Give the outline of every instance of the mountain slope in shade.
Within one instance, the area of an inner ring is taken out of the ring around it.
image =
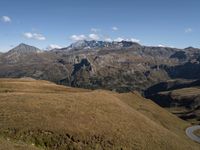
[[[145,91],[145,95],[146,97],[151,99],[159,105],[169,110],[169,111],[183,119],[188,121],[194,124],[199,124],[200,122],[200,109],[199,111],[200,105],[200,80],[189,80],[177,79],[175,80],[171,80],[157,84],[149,88]]]
[[[61,150],[68,149],[120,149],[118,150],[125,149],[131,150],[138,149],[142,150],[153,149],[161,150],[165,149],[176,150],[198,150],[200,146],[189,139],[185,136],[184,130],[189,124],[179,119],[165,110],[159,107],[152,102],[143,98],[137,93],[118,94],[118,93],[100,90],[93,91],[82,89],[78,89],[55,85],[55,84],[45,81],[41,81],[25,79],[0,79],[0,123],[0,132],[3,137],[18,141],[19,140],[28,143],[34,143],[34,145],[44,148]]]

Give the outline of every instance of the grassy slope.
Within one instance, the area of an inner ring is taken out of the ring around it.
[[[157,149],[178,149],[182,150],[187,149],[199,149],[199,145],[189,140],[185,135],[184,130],[189,124],[172,115],[152,102],[140,97],[137,93],[119,94],[101,90],[92,91],[81,89],[67,88],[63,86],[59,86],[46,81],[4,79],[0,79],[0,133],[2,137],[23,141],[27,143],[33,143],[38,146],[42,147],[46,147],[50,149],[68,149],[72,148],[79,149]]]
[[[191,87],[187,88],[183,88],[175,90],[170,91],[160,92],[161,95],[169,95],[175,102],[182,103],[186,103],[186,102],[192,107],[190,108],[189,108],[182,106],[168,108],[169,111],[182,117],[186,116],[190,114],[195,114],[196,117],[194,117],[186,119],[187,121],[192,123],[193,124],[199,124],[200,122],[200,111],[197,106],[199,106],[200,100],[200,87]],[[191,104],[188,103],[192,102],[191,103]],[[196,107],[196,108],[194,107],[195,105]]]
[[[162,92],[159,93],[168,94],[170,92],[171,92],[172,97],[174,97],[178,99],[178,98],[181,99],[188,99],[192,97],[195,97],[200,95],[200,87],[191,87],[187,88],[183,88],[171,91]]]
[[[39,150],[39,148],[33,147],[35,146],[25,144],[22,142],[15,142],[7,140],[0,138],[0,150]]]
[[[200,130],[196,130],[195,132],[194,130],[194,134],[200,137]]]

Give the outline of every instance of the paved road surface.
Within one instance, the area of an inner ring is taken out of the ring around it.
[[[200,125],[196,125],[194,126],[188,127],[186,130],[186,134],[190,139],[199,143],[200,143],[200,136],[196,136],[194,133],[195,130],[200,130]]]

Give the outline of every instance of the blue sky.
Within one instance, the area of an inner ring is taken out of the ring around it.
[[[118,0],[0,0],[0,51],[6,51],[19,44],[20,43],[24,43],[36,46],[42,49],[48,48],[48,46],[52,47],[61,46],[59,47],[67,46],[71,43],[77,40],[85,39],[89,40],[93,39],[102,40],[123,40],[121,39],[136,41],[144,45],[152,45],[156,46],[161,45],[184,48],[189,46],[200,47],[200,0]]]

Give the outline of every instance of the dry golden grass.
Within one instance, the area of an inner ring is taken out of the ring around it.
[[[195,132],[194,130],[194,134],[200,137],[200,130],[196,130]]]
[[[200,87],[193,87],[189,88],[185,88],[179,89],[172,91],[171,92],[172,97],[177,97],[188,98],[193,97],[199,95],[200,95]],[[164,94],[167,93],[169,92],[167,92],[160,92]]]
[[[200,122],[200,111],[198,108],[200,100],[200,87],[196,86],[198,87],[195,87],[183,88],[170,91],[160,92],[160,95],[168,97],[168,99],[171,99],[173,105],[169,108],[167,108],[167,110],[174,114],[175,114],[180,117],[183,118],[192,124],[199,124]],[[176,104],[175,106],[173,103],[177,103]]]
[[[99,150],[104,149],[127,149],[127,150],[131,149],[144,150],[142,149],[157,150],[177,150],[200,149],[199,145],[191,141],[185,135],[184,130],[189,124],[179,119],[165,110],[161,108],[149,100],[142,98],[139,94],[135,93],[121,94],[100,90],[93,91],[81,89],[70,88],[53,84],[47,81],[6,79],[0,79],[0,135],[4,138],[9,138],[13,140],[18,140],[23,141],[29,144],[33,143],[37,146],[50,149],[95,149]]]
[[[0,138],[0,150],[40,150],[40,149],[35,147],[35,146],[25,144],[22,142],[14,142]]]

